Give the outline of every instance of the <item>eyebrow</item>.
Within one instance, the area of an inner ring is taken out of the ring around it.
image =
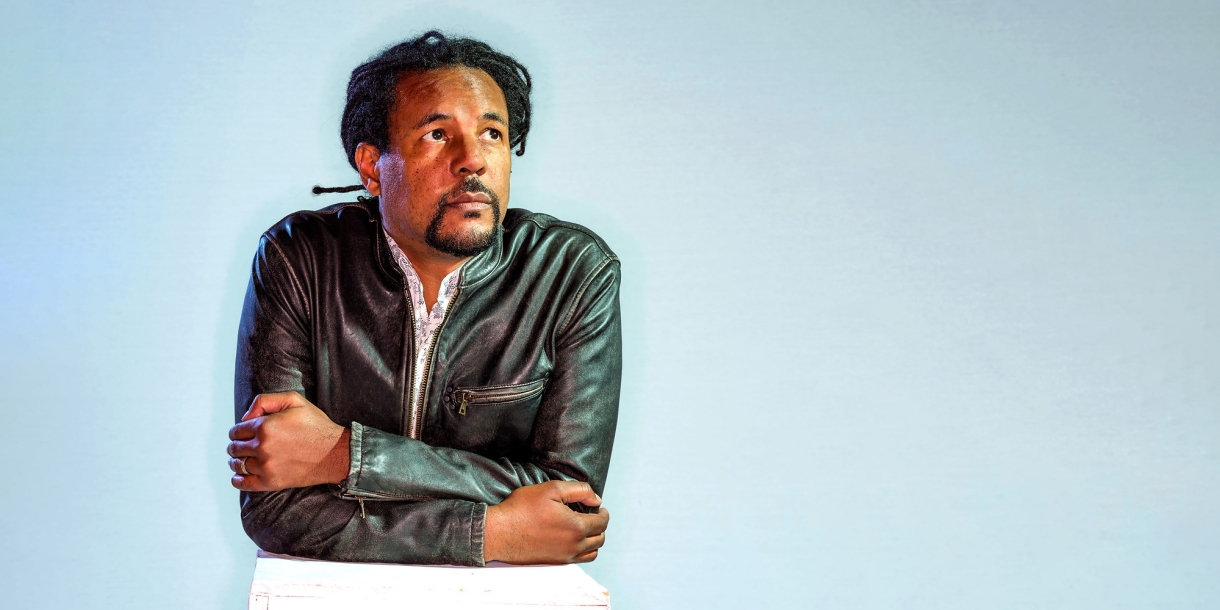
[[[506,126],[509,125],[507,121],[497,113],[493,112],[486,112],[480,117],[484,120],[496,121]]]
[[[413,129],[418,129],[430,123],[437,121],[452,119],[451,115],[440,113],[433,113],[426,116],[415,125]]]
[[[418,129],[433,122],[452,119],[452,116],[444,113],[433,113],[426,116],[415,125],[413,129]],[[496,112],[487,112],[479,117],[483,120],[495,121],[507,126],[508,122]]]

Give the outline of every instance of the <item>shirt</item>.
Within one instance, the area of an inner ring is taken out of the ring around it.
[[[449,303],[460,281],[461,267],[448,274],[441,282],[436,303],[429,311],[425,299],[421,280],[407,257],[389,233],[385,232],[394,259],[402,270],[407,281],[407,292],[414,318],[413,322],[416,360],[412,380],[412,392],[411,419],[408,428],[414,438],[415,423],[414,419],[418,411],[417,407],[424,398],[420,395],[431,344],[437,331],[447,312]]]

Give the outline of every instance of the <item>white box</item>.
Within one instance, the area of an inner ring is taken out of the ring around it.
[[[322,610],[356,608],[361,610],[422,609],[493,610],[543,608],[548,610],[609,608],[609,592],[575,565],[549,566],[516,566],[494,562],[483,568],[316,561],[259,551],[249,598],[249,610]]]

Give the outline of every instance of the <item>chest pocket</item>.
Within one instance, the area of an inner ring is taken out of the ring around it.
[[[459,388],[453,391],[451,399],[459,416],[466,416],[469,409],[478,409],[482,407],[506,405],[528,401],[541,395],[548,380],[544,378],[521,384],[482,387],[478,388]]]
[[[545,377],[528,383],[477,387],[459,387],[451,391],[445,398],[447,409],[446,445],[475,452],[493,458],[508,457],[512,459],[523,458],[529,455],[529,444],[538,410],[542,401],[547,381]]]

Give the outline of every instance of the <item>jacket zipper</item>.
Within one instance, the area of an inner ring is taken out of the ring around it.
[[[447,321],[449,312],[454,306],[460,294],[460,286],[455,289],[446,307],[442,320],[433,334],[429,343],[427,355],[421,380],[419,395],[412,416],[412,427],[410,438],[419,439],[422,432],[422,420],[430,373],[434,356],[435,345]]]
[[[353,493],[349,491],[344,491],[339,495],[344,499],[357,501],[360,509],[361,519],[366,518],[365,501],[428,501],[436,498],[421,497],[402,496],[363,491],[357,493]]]
[[[414,371],[417,355],[415,354],[416,346],[415,344],[417,332],[413,304],[413,298],[410,293],[408,288],[407,291],[408,318],[410,323],[411,333],[408,339],[409,350],[408,367],[408,378],[406,382],[407,404],[410,409],[407,424],[410,428],[406,431],[408,436],[411,437],[411,432],[414,428],[414,405],[415,401],[414,388],[415,384]]]

